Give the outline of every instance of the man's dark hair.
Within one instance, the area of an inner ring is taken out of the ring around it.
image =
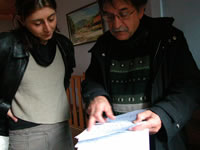
[[[134,7],[138,10],[147,3],[148,0],[123,0],[126,2],[131,2]],[[99,5],[100,11],[103,11],[103,7],[105,3],[108,3],[113,4],[113,0],[97,0]]]

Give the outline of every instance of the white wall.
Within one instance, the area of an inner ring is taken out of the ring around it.
[[[151,12],[150,16],[155,17],[162,17],[163,15],[162,8],[163,10],[162,5],[162,0],[148,0],[148,5],[150,6],[147,6],[151,8],[148,8],[152,11]]]
[[[200,0],[149,0],[149,4],[151,8],[151,16],[156,17],[173,17],[175,20],[174,25],[183,31],[189,46],[189,48],[200,70],[200,28],[200,15],[199,17],[200,11],[199,7],[200,5]]]
[[[194,59],[195,59],[198,66],[200,69],[200,10],[199,8],[200,4],[200,0],[163,0],[163,15],[166,16],[171,16],[175,18],[175,20],[174,25],[183,31],[184,31],[184,33],[188,42],[191,53],[192,52]]]
[[[95,0],[57,0],[58,10],[57,8],[58,23],[58,27],[62,33],[68,37],[69,37],[68,32],[68,30],[66,18],[66,14],[70,12],[80,8],[89,4],[93,2],[95,2]],[[80,45],[74,47],[75,49],[76,67],[74,70],[74,74],[79,75],[83,73],[87,68],[90,62],[90,54],[88,54],[88,50],[94,45],[94,42],[92,43]]]

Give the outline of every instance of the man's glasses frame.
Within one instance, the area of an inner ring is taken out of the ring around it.
[[[115,16],[116,17],[122,21],[128,19],[130,15],[131,15],[137,10],[133,10],[129,12],[118,12],[120,13],[116,15],[111,13],[103,12],[103,16],[102,14],[104,20],[108,22],[112,22],[115,20]]]

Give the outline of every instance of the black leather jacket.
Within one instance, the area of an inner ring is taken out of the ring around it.
[[[151,150],[186,150],[183,134],[183,128],[192,115],[193,111],[197,108],[200,94],[200,74],[189,50],[185,39],[183,33],[179,30],[172,26],[173,18],[152,18],[144,16],[140,23],[142,24],[151,36],[149,43],[154,43],[157,41],[154,47],[151,55],[153,60],[151,70],[152,74],[151,77],[151,88],[149,89],[151,92],[151,105],[150,110],[158,114],[162,121],[162,129],[156,134],[151,136]],[[87,70],[85,79],[82,83],[82,94],[84,99],[87,104],[90,103],[93,98],[100,95],[106,96],[112,105],[112,100],[109,94],[110,90],[109,71],[111,45],[116,44],[111,42],[112,36],[110,32],[106,32],[103,36],[99,38],[94,46],[90,51],[92,55],[91,62]]]
[[[9,32],[10,33],[1,33],[0,36],[0,135],[8,135],[8,124],[7,113],[10,107],[12,101],[19,86],[22,79],[28,63],[29,61],[29,53],[27,52],[23,49],[23,45],[16,39],[13,33]],[[55,33],[55,38],[63,59],[65,66],[65,74],[64,85],[66,89],[69,85],[69,80],[73,71],[74,66],[75,68],[74,50],[73,46],[70,40],[69,40],[61,34]]]

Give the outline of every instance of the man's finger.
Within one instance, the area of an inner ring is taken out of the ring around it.
[[[107,117],[113,120],[115,119],[115,117],[111,109],[105,112]]]
[[[136,120],[133,121],[134,124],[135,122],[135,124],[145,120],[146,119],[144,115],[142,114],[138,114]]]
[[[105,110],[104,110],[107,117],[113,120],[115,119],[115,116],[114,115],[111,107],[109,103],[105,108]]]
[[[96,121],[95,117],[91,116],[90,117],[88,123],[88,131],[90,131],[92,127],[96,122]]]
[[[140,122],[143,121],[147,120],[151,115],[152,114],[151,111],[148,110],[144,112],[138,114],[136,120],[132,122],[134,123],[135,123],[135,124]]]
[[[94,108],[90,115],[94,117],[96,120],[97,121],[101,123],[104,123],[105,121],[105,119],[103,117],[103,110],[102,106],[99,106],[98,108],[97,106],[95,110]]]
[[[138,123],[139,124],[129,129],[130,130],[135,131],[139,130],[143,130],[150,127],[148,127],[148,122],[144,121],[146,122],[142,122]]]

